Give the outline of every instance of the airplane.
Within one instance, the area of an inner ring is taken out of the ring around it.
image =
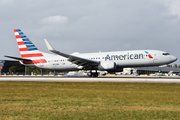
[[[89,77],[98,77],[99,74],[98,71],[106,71],[110,73],[113,72],[122,72],[124,67],[141,67],[156,66],[168,64],[173,62],[177,60],[178,59],[174,56],[166,52],[158,50],[139,50],[121,51],[107,52],[85,53],[82,54],[78,53],[68,54],[55,50],[49,43],[45,38],[45,41],[46,45],[50,52],[54,53],[56,54],[51,54],[42,52],[38,50],[38,49],[24,34],[20,29],[14,29],[14,31],[17,42],[21,56],[21,58],[17,57],[9,56],[4,56],[6,57],[18,60],[21,64],[32,67],[36,67],[38,68],[51,70],[66,71],[86,70],[89,71],[88,74]]]

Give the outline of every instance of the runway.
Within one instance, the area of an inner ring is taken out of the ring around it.
[[[166,78],[166,77],[161,78],[157,77],[141,77],[143,78],[135,77],[100,77],[96,78],[84,77],[34,77],[36,76],[32,77],[17,77],[9,76],[7,77],[0,77],[0,81],[26,81],[43,82],[115,82],[119,83],[119,82],[136,83],[136,82],[139,83],[180,83],[180,78],[178,77],[179,78],[174,77],[170,77]]]

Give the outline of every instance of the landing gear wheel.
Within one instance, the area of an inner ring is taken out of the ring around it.
[[[98,77],[99,73],[93,73],[93,77]]]
[[[94,76],[93,75],[92,71],[91,73],[90,71],[87,75],[90,77]]]
[[[98,77],[99,73],[97,72],[94,73],[90,72],[87,74],[89,77]]]

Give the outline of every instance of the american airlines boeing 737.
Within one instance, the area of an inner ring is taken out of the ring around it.
[[[97,70],[101,71],[116,72],[120,72],[126,67],[141,67],[156,66],[168,64],[173,62],[177,60],[178,59],[174,56],[173,56],[166,52],[157,50],[141,50],[121,51],[107,52],[85,53],[82,54],[78,53],[68,54],[55,50],[49,43],[45,38],[45,42],[49,50],[50,51],[56,54],[57,55],[45,53],[38,50],[36,46],[28,39],[20,29],[14,29],[14,31],[17,42],[21,56],[21,58],[9,56],[4,56],[6,57],[14,59],[19,60],[21,64],[32,67],[37,67],[37,68],[53,70],[65,71],[86,70],[90,71],[87,76],[93,77],[97,77],[99,75],[98,74]],[[96,71],[97,72],[92,72],[92,71]]]

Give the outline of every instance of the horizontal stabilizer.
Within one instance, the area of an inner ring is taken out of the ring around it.
[[[7,56],[3,56],[5,57],[14,59],[22,61],[32,61],[29,59],[19,58],[17,57]]]

